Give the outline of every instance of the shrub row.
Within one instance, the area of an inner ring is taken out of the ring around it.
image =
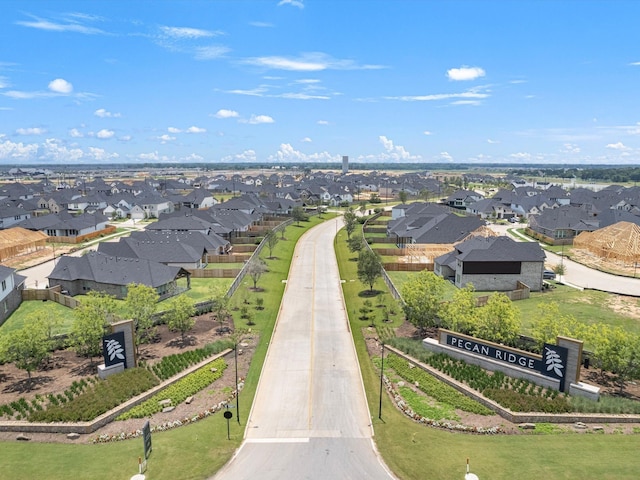
[[[208,386],[216,380],[221,377],[227,366],[223,358],[218,358],[178,381],[139,405],[136,406],[117,417],[117,420],[126,420],[132,418],[142,418],[150,416],[161,411],[163,407],[159,402],[166,399],[170,399],[173,406],[183,402],[187,398],[197,393]]]
[[[73,422],[90,421],[135,396],[151,388],[159,383],[156,377],[150,372],[143,368],[133,368],[110,376],[104,380],[96,382],[77,396],[63,401],[60,394],[56,397],[61,402],[57,405],[50,403],[45,410],[35,411],[29,415],[28,420],[34,422]]]
[[[411,365],[405,360],[394,354],[389,354],[386,360],[387,364],[401,377],[405,380],[414,384],[417,383],[419,389],[437,401],[448,404],[455,408],[468,412],[483,415],[490,415],[494,413],[491,410],[457,391],[452,387],[436,379],[426,371]]]
[[[166,380],[183,371],[187,368],[200,362],[208,357],[218,353],[227,348],[233,348],[233,343],[229,340],[219,340],[197,349],[177,354],[173,354],[165,357],[159,362],[150,367],[153,372],[162,380]]]

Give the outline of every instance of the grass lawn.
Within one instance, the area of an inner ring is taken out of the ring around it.
[[[622,313],[615,312],[613,300],[615,296],[604,292],[588,290],[582,291],[558,284],[556,288],[546,292],[532,292],[530,299],[513,302],[513,304],[520,309],[522,317],[522,329],[524,334],[529,334],[533,323],[539,314],[539,306],[553,302],[557,303],[562,314],[571,315],[576,318],[579,322],[587,324],[604,323],[613,326],[619,326],[630,332],[640,335],[640,321]],[[638,299],[634,304],[639,305]]]
[[[334,216],[327,214],[322,219],[312,218],[298,226],[287,227],[286,240],[280,241],[274,250],[274,259],[266,259],[268,251],[262,253],[270,270],[260,278],[258,285],[265,291],[253,292],[250,288],[253,282],[246,280],[231,301],[232,306],[243,304],[244,298],[248,301],[255,325],[251,326],[252,332],[261,336],[238,401],[241,425],[236,420],[229,423],[231,440],[227,440],[227,422],[221,415],[215,415],[194,424],[165,432],[153,434],[153,451],[148,464],[147,477],[156,480],[190,480],[203,479],[212,475],[229,460],[242,441],[245,423],[254,397],[258,381],[279,308],[285,285],[282,280],[287,278],[295,245],[300,236],[311,227]],[[138,439],[99,445],[73,445],[12,442],[0,442],[3,455],[3,467],[0,471],[0,479],[8,478],[62,480],[70,477],[111,480],[129,478],[137,473],[138,457],[143,454],[143,442]],[[260,295],[264,300],[264,310],[255,310],[255,300]],[[209,279],[196,279],[205,281],[199,287],[201,291],[208,290]],[[234,311],[234,318],[239,319],[238,311]],[[240,321],[238,327],[246,326]],[[140,428],[145,423],[141,419]]]
[[[464,478],[466,459],[470,458],[471,470],[482,479],[572,479],[576,478],[629,479],[636,477],[637,464],[636,455],[638,440],[636,435],[571,434],[488,436],[470,435],[443,431],[419,425],[408,419],[394,407],[386,393],[382,398],[382,420],[378,420],[379,384],[379,375],[368,355],[362,333],[363,322],[358,319],[358,308],[363,299],[360,295],[364,288],[357,280],[344,282],[343,288],[374,428],[374,439],[381,454],[387,464],[400,479],[404,480]],[[341,230],[336,246],[342,279],[356,278],[356,263],[348,260],[350,254],[345,244],[346,235]],[[384,290],[384,286],[375,285],[377,290]]]
[[[11,331],[21,329],[24,325],[25,319],[41,315],[47,318],[48,315],[54,315],[62,319],[62,323],[60,333],[66,333],[70,332],[73,321],[73,314],[71,309],[52,301],[24,301],[19,307],[6,321],[0,328],[0,336],[5,335]]]

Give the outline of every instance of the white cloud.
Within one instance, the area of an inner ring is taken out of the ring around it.
[[[511,154],[510,153],[509,157],[519,160],[524,160],[526,161],[531,159],[531,155],[530,153],[522,152],[519,152]]]
[[[132,136],[128,135],[125,135],[118,138],[119,141],[127,142],[131,140],[132,140]]]
[[[422,133],[426,136],[431,136],[432,134],[432,132],[427,130]]]
[[[278,4],[276,5],[280,6],[284,5],[288,5],[302,9],[304,8],[304,5],[303,0],[280,0]]]
[[[88,151],[87,156],[88,156],[97,161],[104,161],[113,160],[119,158],[119,154],[114,152],[115,153],[107,153],[104,149],[95,147],[88,147]]]
[[[316,123],[319,125],[329,125],[330,123],[329,121],[323,120],[318,120]]]
[[[606,148],[621,151],[627,151],[631,150],[630,148],[626,146],[621,142],[616,142],[618,143],[608,144],[607,143]]]
[[[175,127],[168,127],[168,129],[167,129],[169,133],[178,134],[176,133],[181,133],[181,130]]]
[[[460,100],[452,102],[451,101],[451,105],[467,105],[476,106],[481,105],[482,102],[478,100]]]
[[[72,84],[61,78],[52,80],[48,85],[49,90],[55,93],[64,94],[68,94],[72,92],[73,88]]]
[[[388,100],[411,101],[435,101],[455,99],[470,99],[475,100],[484,99],[490,97],[489,93],[475,89],[471,89],[464,92],[458,93],[436,94],[432,94],[412,96],[383,97]]]
[[[195,126],[191,126],[185,131],[188,133],[205,133],[207,129],[199,127]]]
[[[256,57],[245,59],[243,63],[265,68],[285,70],[310,72],[328,70],[359,70],[380,69],[385,67],[378,65],[360,65],[352,60],[345,60],[335,59],[325,53],[319,52],[309,52],[297,57],[268,56],[262,57]]]
[[[499,141],[490,139],[487,139],[487,143],[492,144],[496,144],[500,143]]]
[[[161,26],[160,29],[164,34],[170,37],[179,38],[187,38],[192,39],[196,38],[211,37],[218,35],[220,33],[196,28],[184,27],[177,27]]]
[[[438,159],[442,161],[453,162],[453,158],[448,152],[444,151],[438,155]]]
[[[306,143],[311,143],[312,141],[313,140],[309,137],[305,137],[301,139],[301,142]]]
[[[223,109],[219,109],[214,116],[219,119],[234,118],[239,116],[239,113],[235,111],[231,110]]]
[[[303,93],[284,93],[279,95],[273,95],[273,97],[300,100],[329,100],[331,97],[324,95],[314,95]]]
[[[103,108],[96,110],[94,113],[95,116],[102,118],[117,118],[121,117],[121,113],[116,113],[110,112]]]
[[[157,138],[162,141],[161,142],[162,144],[166,144],[168,142],[176,140],[176,137],[173,137],[167,134],[164,134],[158,137]]]
[[[14,142],[6,140],[0,143],[0,159],[7,159],[12,160],[23,159],[30,160],[36,157],[38,150],[38,144],[24,144],[21,142]]]
[[[81,138],[85,136],[83,135],[78,129],[74,128],[70,130],[69,131],[69,135],[74,138]]]
[[[633,62],[628,64],[631,66],[640,66],[640,62]]]
[[[257,124],[261,124],[274,123],[274,119],[271,117],[267,115],[254,115],[252,114],[249,120],[242,121],[244,122],[242,123]]]
[[[182,162],[201,162],[205,159],[202,156],[195,153],[192,153],[188,155],[179,159]]]
[[[108,139],[112,138],[115,134],[115,132],[111,130],[106,129],[102,129],[96,133],[95,136],[100,139]]]
[[[56,22],[29,15],[34,20],[30,21],[17,21],[16,24],[26,27],[49,31],[60,32],[70,32],[86,34],[104,34],[105,32],[97,28],[86,26],[77,21],[77,18],[89,20],[97,19],[99,17],[76,15],[76,20],[67,21],[66,23],[56,23]]]
[[[250,25],[255,27],[262,28],[272,28],[275,26],[271,23],[265,22],[259,22],[255,21],[253,22],[249,22]]]
[[[59,139],[49,138],[44,143],[39,150],[38,159],[51,160],[57,162],[70,162],[68,161],[76,162],[84,158],[85,158],[85,152],[79,148],[70,148],[60,143]]]
[[[29,128],[18,128],[15,132],[19,135],[41,135],[47,132],[47,130],[43,128],[37,127],[31,127]]]
[[[382,144],[386,152],[379,157],[383,160],[396,161],[416,161],[422,159],[418,154],[418,156],[410,154],[403,146],[394,145],[393,141],[389,139],[385,136],[379,136],[379,140]]]
[[[257,156],[255,151],[251,149],[242,152],[238,154],[230,155],[223,157],[222,160],[224,162],[253,162],[257,161]]]
[[[482,68],[478,67],[472,67],[462,66],[464,67],[448,69],[447,74],[448,80],[457,81],[465,81],[474,80],[481,77],[485,77],[485,72]]]
[[[219,58],[223,56],[231,50],[227,47],[221,46],[204,46],[202,47],[196,47],[194,50],[194,58],[197,60],[211,60]]]
[[[8,77],[0,76],[0,89],[8,88],[10,85],[10,81],[6,78]]]
[[[575,144],[569,143],[565,143],[561,149],[560,150],[561,153],[570,154],[576,154],[580,153],[581,150],[579,146]]]
[[[153,152],[147,153],[142,153],[138,155],[139,160],[152,161],[157,161],[161,158],[157,151]]]

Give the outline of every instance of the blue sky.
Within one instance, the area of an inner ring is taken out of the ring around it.
[[[34,163],[243,162],[339,162],[343,154],[353,162],[402,162],[597,164],[640,164],[640,1],[480,1],[357,0],[165,1],[55,1],[3,0],[0,18],[0,163],[15,165]]]

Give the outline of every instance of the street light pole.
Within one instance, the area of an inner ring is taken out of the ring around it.
[[[240,423],[239,404],[239,398],[238,375],[238,368],[237,351],[238,343],[236,342],[234,350],[235,362],[235,378],[236,400],[236,411],[237,421],[239,425]]]
[[[382,419],[382,395],[383,387],[384,365],[384,356],[385,344],[386,343],[382,342],[382,349],[381,364],[380,381],[379,402],[379,413],[378,417],[381,421]]]

